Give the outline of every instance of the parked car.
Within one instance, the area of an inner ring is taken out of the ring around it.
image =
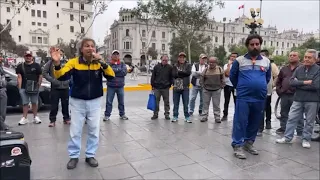
[[[9,107],[18,107],[22,108],[21,100],[18,87],[17,86],[17,75],[13,69],[5,68],[4,69],[5,73],[5,77],[7,81],[7,94],[8,98],[7,105]],[[39,89],[40,91],[38,101],[38,109],[39,109],[44,106],[49,106],[50,104],[50,95],[51,85],[49,82],[45,81],[43,81],[40,88]]]

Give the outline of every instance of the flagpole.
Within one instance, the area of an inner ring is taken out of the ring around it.
[[[244,16],[245,5],[244,3],[243,8],[243,14]]]
[[[262,16],[261,17],[262,13],[261,14],[262,10],[262,0],[260,0],[260,15],[259,13],[260,20]],[[260,34],[261,26],[260,28],[259,26],[259,36]]]

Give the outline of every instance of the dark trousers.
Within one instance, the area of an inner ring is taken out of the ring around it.
[[[260,128],[259,126],[259,130],[261,133],[264,129],[264,125],[265,123],[263,122],[266,122],[266,124],[269,123],[271,123],[271,112],[272,114],[271,105],[271,101],[272,97],[270,94],[270,96],[268,95],[265,102],[266,103],[265,106],[265,114],[263,115],[266,117],[264,121],[264,116],[263,118],[261,121]]]
[[[293,102],[293,94],[284,94],[282,95],[281,96],[281,101],[280,105],[281,107],[280,116],[281,114],[280,125],[281,129],[285,130],[286,128],[286,126],[287,122],[290,109],[291,106]]]
[[[223,112],[224,116],[227,116],[228,115],[229,101],[230,103],[231,94],[232,92],[234,103],[236,103],[236,97],[234,91],[234,87],[226,85],[224,88],[224,97],[225,101],[224,104],[224,108]]]
[[[187,89],[175,91],[174,89],[173,94],[173,101],[174,105],[173,110],[173,115],[174,117],[178,117],[179,113],[179,107],[180,101],[180,97],[182,97],[183,105],[184,115],[186,118],[190,116],[188,111],[189,97],[189,88]]]
[[[118,105],[119,115],[121,116],[125,115],[124,97],[124,87],[115,88],[111,87],[107,87],[106,105],[105,114],[106,117],[110,117],[111,115],[112,110],[113,106],[113,102],[115,95],[117,95]]]
[[[154,115],[158,116],[159,108],[161,97],[163,98],[164,104],[164,108],[165,112],[164,115],[167,116],[170,114],[170,110],[169,93],[169,88],[165,88],[167,89],[155,89],[153,90],[156,97],[156,110],[154,111]]]
[[[51,98],[51,109],[49,117],[50,121],[51,122],[55,122],[58,111],[59,104],[59,100],[61,100],[62,113],[64,122],[65,121],[68,120],[70,120],[69,109],[69,89],[51,89],[50,100]]]
[[[232,145],[233,147],[238,146],[243,146],[244,142],[249,141],[254,142],[260,125],[261,120],[263,117],[263,111],[265,107],[265,102],[264,101],[258,102],[248,102],[240,100],[237,100],[233,124],[232,137]]]

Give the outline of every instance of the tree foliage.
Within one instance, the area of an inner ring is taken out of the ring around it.
[[[192,58],[191,48],[191,44],[195,37],[195,33],[200,30],[202,30],[207,23],[209,19],[209,15],[212,11],[214,6],[217,5],[220,7],[224,7],[224,3],[220,0],[197,0],[191,4],[189,1],[181,0],[152,0],[154,1],[149,1],[155,9],[152,13],[154,16],[164,21],[175,30],[177,31],[180,37],[186,37],[183,39],[184,43],[182,44],[187,44],[187,47],[189,60],[190,62]]]
[[[308,50],[306,49],[314,49],[318,51],[320,51],[320,42],[316,41],[316,39],[312,37],[312,38],[309,39],[305,42],[304,43],[297,47],[294,47],[290,50],[295,51],[297,51],[299,54],[300,60],[302,60],[306,51]]]
[[[206,50],[207,44],[211,43],[210,42],[210,38],[208,37],[206,37],[202,34],[198,34],[200,35],[195,36],[194,40],[192,41],[190,46],[191,52],[191,62],[197,62],[199,58],[199,55],[207,52]],[[188,52],[187,55],[190,53],[186,50],[188,50],[188,46],[185,39],[187,37],[183,36],[178,36],[174,38],[173,37],[169,44],[170,48],[171,61],[174,62],[176,62],[178,55],[181,52]]]
[[[74,55],[71,48],[69,44],[65,43],[61,43],[56,46],[58,47],[64,51],[65,55],[67,58],[71,58],[75,56]]]
[[[222,46],[218,46],[220,47],[215,47],[214,49],[214,53],[215,57],[217,57],[219,61],[220,66],[221,65],[224,65],[225,64],[225,60],[227,52],[226,51],[224,47]]]
[[[153,60],[156,60],[158,55],[157,49],[156,51],[155,49],[151,47],[149,48],[148,49],[147,54],[152,57]]]
[[[16,54],[20,57],[23,57],[25,52],[29,50],[29,48],[23,45],[16,45],[12,52]]]
[[[229,48],[230,53],[234,53],[233,52],[240,54],[238,55],[243,55],[247,53],[247,51],[248,51],[246,46],[238,44],[239,45],[235,44],[232,44]]]
[[[36,54],[39,58],[40,56],[42,60],[45,60],[47,56],[47,52],[41,49],[37,49],[39,50],[36,52]]]
[[[11,28],[4,29],[4,27],[1,23],[0,25],[0,32],[3,32],[0,35],[0,48],[1,48],[8,51],[13,51],[15,49],[16,45],[16,43],[10,33]]]
[[[283,65],[287,63],[287,57],[285,56],[278,55],[274,56],[271,58],[274,62],[275,64],[279,66]]]

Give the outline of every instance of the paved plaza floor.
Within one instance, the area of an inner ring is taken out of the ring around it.
[[[313,141],[311,149],[302,149],[301,140],[297,139],[293,145],[282,145],[274,143],[277,136],[275,132],[279,125],[279,121],[274,118],[272,123],[273,129],[265,131],[262,137],[257,138],[255,145],[259,152],[259,156],[247,155],[247,160],[241,160],[234,158],[231,146],[232,115],[227,121],[217,125],[211,117],[207,123],[200,123],[197,113],[191,118],[195,121],[191,124],[184,123],[181,111],[178,123],[172,123],[164,119],[162,111],[158,120],[149,120],[153,112],[146,110],[148,92],[128,92],[126,96],[126,110],[129,121],[118,120],[116,97],[111,121],[105,122],[101,121],[100,144],[96,157],[99,162],[99,168],[89,167],[84,161],[84,155],[86,139],[86,135],[83,136],[81,158],[76,169],[67,171],[66,165],[68,161],[67,146],[69,135],[69,127],[60,121],[55,128],[48,128],[48,110],[43,110],[39,115],[43,121],[41,125],[30,124],[23,126],[17,126],[21,114],[14,112],[9,113],[7,119],[8,124],[15,130],[23,132],[28,143],[32,161],[31,175],[33,179],[319,179],[319,143]],[[230,103],[230,114],[233,114],[233,105]],[[84,135],[88,129],[84,124]],[[60,113],[57,119],[62,119]]]

